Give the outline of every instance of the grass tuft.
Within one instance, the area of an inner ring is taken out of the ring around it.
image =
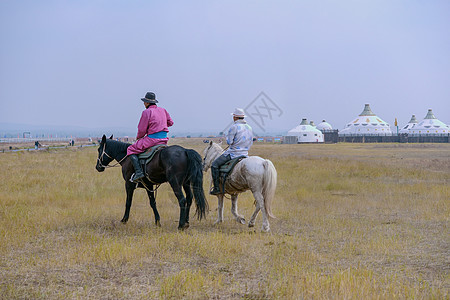
[[[405,298],[448,299],[450,286],[448,267],[450,196],[450,145],[365,144],[305,145],[254,144],[251,154],[271,159],[278,171],[278,185],[272,209],[277,219],[270,220],[272,232],[266,235],[258,230],[262,221],[261,214],[254,229],[236,223],[230,212],[231,204],[225,199],[224,223],[215,225],[217,203],[215,197],[208,196],[211,210],[204,221],[191,220],[190,228],[182,233],[177,230],[179,206],[167,183],[159,188],[157,201],[162,227],[156,227],[145,190],[136,191],[128,224],[120,223],[125,207],[124,184],[119,167],[100,173],[94,169],[98,151],[91,148],[0,154],[0,299],[128,298],[137,299],[344,299],[376,298],[387,299]],[[248,220],[254,209],[254,202],[250,191],[239,196],[238,209]],[[203,144],[199,139],[174,139],[170,141],[202,152]],[[209,182],[205,179],[204,188],[208,188]]]

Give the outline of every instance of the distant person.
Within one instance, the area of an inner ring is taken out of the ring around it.
[[[168,140],[168,127],[173,126],[173,121],[167,111],[163,108],[157,106],[158,100],[153,92],[147,92],[144,98],[141,98],[146,109],[142,113],[138,126],[138,130],[136,138],[136,142],[128,147],[127,154],[130,158],[133,164],[135,171],[135,175],[130,179],[134,182],[139,182],[145,175],[139,163],[139,160],[137,154],[142,153],[153,146],[163,144],[167,144]]]
[[[71,146],[74,146],[74,140],[72,138],[71,142]]]
[[[38,140],[37,142],[36,140],[35,145],[35,150],[38,150],[39,146],[41,146]]]
[[[216,195],[221,193],[219,185],[220,180],[219,175],[219,170],[220,166],[224,164],[228,161],[234,158],[242,156],[248,157],[248,152],[253,143],[253,134],[251,126],[244,120],[245,116],[243,109],[237,107],[232,115],[234,123],[230,128],[226,136],[226,141],[229,146],[227,150],[212,163],[211,169],[213,180],[214,187],[210,192],[211,195]]]

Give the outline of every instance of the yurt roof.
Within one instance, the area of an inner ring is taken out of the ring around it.
[[[297,126],[288,131],[288,136],[291,134],[297,135],[298,133],[311,132],[317,132],[321,133],[320,130],[317,129],[309,124],[308,123],[306,118],[303,118],[301,123]]]
[[[330,125],[327,121],[326,123],[326,120],[322,120],[322,122],[317,125],[316,128],[320,130],[332,129],[331,123]]]
[[[429,109],[424,119],[411,129],[410,130],[411,133],[427,134],[444,133],[449,133],[450,131],[449,126],[444,123],[436,118],[433,113],[432,109]]]
[[[376,116],[372,111],[369,104],[365,104],[364,110],[362,112],[359,116]]]
[[[367,134],[392,134],[390,127],[390,125],[375,114],[372,111],[369,104],[365,104],[364,109],[361,114],[346,125],[344,129],[339,132],[341,134],[358,134],[362,135]]]
[[[407,123],[418,123],[418,122],[415,115],[413,114],[409,122]]]
[[[426,115],[424,119],[436,119],[436,118],[433,113],[432,110],[433,109],[428,109],[427,115]]]
[[[414,114],[413,114],[409,122],[403,127],[398,131],[401,133],[409,133],[410,130],[416,126],[418,122]]]

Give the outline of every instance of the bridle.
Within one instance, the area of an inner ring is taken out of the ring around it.
[[[105,168],[110,168],[118,166],[126,157],[127,159],[127,155],[126,155],[119,161],[115,164],[111,166],[107,165],[103,165],[102,160],[103,160],[103,156],[105,155],[112,160],[114,160],[114,158],[107,153],[106,153],[105,149],[106,145],[106,141],[103,146],[102,153],[97,159],[99,166]]]
[[[99,166],[105,168],[110,168],[118,166],[128,155],[126,155],[119,161],[115,164],[111,166],[107,165],[103,165],[102,161],[104,155],[112,160],[116,159],[111,156],[105,151],[106,145],[106,141],[103,146],[102,153],[97,159]],[[155,192],[155,199],[157,195],[157,191],[161,184],[159,183],[152,182],[149,178],[147,178],[151,183],[156,185],[156,188],[154,189],[150,189],[145,182],[141,182],[141,183],[146,190],[150,192]],[[138,183],[136,183],[136,188],[138,185]]]
[[[206,163],[206,161],[208,154],[208,153],[212,146],[212,144],[210,145],[209,146],[205,152],[205,157],[204,155],[202,166],[202,168],[203,170]]]

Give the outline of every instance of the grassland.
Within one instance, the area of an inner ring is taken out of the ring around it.
[[[217,200],[208,195],[210,210],[207,220],[199,221],[192,219],[190,228],[182,233],[177,231],[178,205],[168,185],[162,185],[158,193],[157,202],[163,227],[156,227],[146,194],[141,190],[136,192],[128,225],[120,223],[125,204],[124,184],[118,167],[99,174],[95,169],[97,151],[92,147],[88,148],[0,154],[0,298],[7,299],[86,299],[303,299],[386,299],[401,298],[448,299],[450,286],[450,235],[449,231],[450,201],[450,144],[425,144],[254,145],[250,154],[272,159],[278,171],[278,187],[272,210],[278,218],[271,220],[271,234],[260,233],[261,215],[254,229],[241,225],[232,219],[229,201],[225,202],[225,222],[215,227]],[[239,210],[248,220],[253,210],[252,195],[248,192],[240,195]],[[170,141],[201,151],[204,145],[196,139],[174,139]],[[205,176],[205,191],[209,185],[209,176]]]

